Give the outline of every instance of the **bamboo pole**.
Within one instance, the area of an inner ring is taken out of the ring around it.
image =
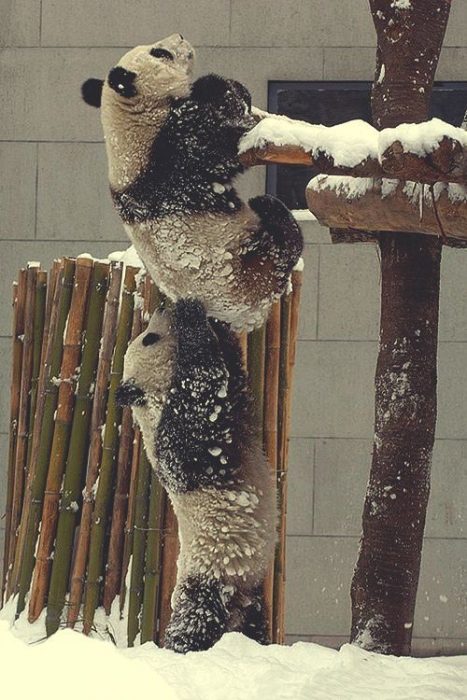
[[[48,594],[46,622],[47,637],[58,629],[64,605],[72,557],[74,536],[89,447],[89,432],[94,386],[96,375],[105,299],[107,291],[109,268],[107,264],[96,262],[93,268],[86,314],[86,323],[82,341],[82,356],[75,400],[75,404],[61,497],[54,554]]]
[[[131,407],[125,406],[123,410],[117,466],[116,482],[113,505],[103,597],[103,605],[107,615],[110,615],[112,604],[118,593],[125,586],[124,581],[128,564],[126,544],[127,538],[126,524],[128,520],[130,497],[133,474],[133,465],[137,466],[139,458],[139,443],[135,453],[135,434]],[[141,311],[143,282],[141,280],[135,293],[135,300],[132,323],[131,340],[135,339],[140,333],[142,329],[142,316]]]
[[[83,502],[80,525],[71,576],[70,587],[69,606],[67,618],[67,625],[73,628],[77,621],[82,599],[88,555],[93,509],[102,451],[102,438],[101,429],[105,419],[106,403],[111,364],[116,335],[120,293],[123,269],[121,263],[111,264],[109,290],[107,295],[102,332],[102,342],[99,357],[91,419],[90,444],[85,487],[83,493]]]
[[[256,329],[249,334],[248,339],[247,365],[251,390],[254,397],[257,421],[258,434],[263,440],[264,400],[265,359],[266,326],[265,325]]]
[[[58,388],[51,379],[59,374],[63,348],[63,335],[70,306],[74,264],[72,260],[66,259],[53,267],[49,283],[42,351],[31,454],[23,513],[15,555],[14,580],[14,589],[18,584],[17,616],[24,610],[25,598],[29,590],[34,566],[35,549],[37,540],[54,427],[54,416],[57,404]]]
[[[130,337],[134,302],[136,268],[126,267],[124,279],[115,347],[113,356],[102,450],[102,457],[99,472],[98,485],[95,498],[89,547],[88,573],[86,582],[83,615],[83,630],[86,635],[90,633],[99,599],[100,582],[104,572],[104,539],[106,530],[118,448],[118,430],[121,422],[122,410],[116,403],[116,392],[122,378],[124,358]]]
[[[295,362],[296,346],[298,331],[298,317],[302,279],[302,271],[293,271],[292,276],[292,292],[282,298],[281,305],[282,311],[279,393],[277,489],[279,509],[279,523],[278,528],[279,538],[276,550],[274,567],[273,622],[273,638],[276,643],[284,643],[285,588],[286,574],[286,528],[288,451],[291,407],[292,376]]]
[[[164,519],[164,513],[165,497],[163,488],[155,472],[151,470],[151,479],[147,536],[146,545],[146,553],[144,583],[144,590],[141,619],[141,643],[156,640],[157,624],[157,611],[160,592],[162,552],[162,531]]]
[[[10,392],[10,414],[9,437],[8,472],[6,503],[6,512],[2,586],[0,602],[3,606],[7,590],[7,582],[11,572],[14,554],[13,545],[10,552],[10,543],[14,544],[14,537],[11,531],[11,517],[14,489],[17,431],[19,408],[19,399],[21,380],[22,356],[22,343],[19,336],[23,334],[24,328],[25,274],[25,270],[20,270],[18,281],[13,286],[12,370]]]
[[[28,618],[31,623],[36,620],[44,608],[49,582],[52,555],[58,518],[60,493],[68,448],[75,401],[76,372],[80,362],[82,334],[86,308],[87,293],[92,271],[92,260],[85,258],[78,258],[75,264],[75,272],[71,303],[63,338],[63,350],[59,381],[58,398],[53,437],[43,503],[41,525],[28,610]]]
[[[30,466],[36,408],[39,377],[40,372],[44,333],[46,321],[45,317],[46,307],[47,283],[47,272],[42,270],[38,270],[36,282],[34,317],[33,340],[33,360],[30,397],[29,427],[28,432],[27,467],[27,472]]]
[[[163,645],[165,635],[165,631],[171,616],[171,598],[175,586],[177,574],[177,563],[179,551],[178,530],[176,517],[170,500],[165,493],[164,523],[163,530],[162,553],[162,565],[161,588],[159,606],[159,628],[157,632],[157,640],[159,645]]]
[[[141,443],[137,485],[135,497],[135,512],[133,532],[132,566],[131,570],[130,581],[128,615],[128,645],[132,647],[141,628],[141,620],[143,597],[145,586],[145,558],[147,542],[149,507],[149,494],[151,482],[151,466],[146,454],[143,441]],[[146,326],[155,307],[160,300],[160,296],[151,277],[146,274],[145,281],[143,311],[143,328]],[[147,607],[150,603],[150,594],[148,588],[147,599]],[[145,629],[147,633],[148,623],[146,620]]]
[[[29,472],[31,468],[31,461],[35,462],[32,458],[32,452],[34,441],[34,428],[36,417],[36,410],[38,403],[39,379],[42,365],[43,347],[43,341],[47,342],[48,324],[46,317],[47,273],[42,270],[37,270],[34,305],[32,369],[30,391],[30,404],[27,448],[26,469],[27,479],[23,497],[22,511],[15,551],[15,564],[13,570],[13,579],[15,590],[17,589],[18,577],[19,573],[18,568],[21,562],[24,549],[23,537],[26,529],[24,525],[29,517],[29,500],[28,496],[30,483]]]
[[[284,568],[285,564],[284,513],[286,507],[285,496],[285,489],[286,467],[285,461],[287,434],[287,399],[289,388],[289,358],[290,328],[292,293],[284,295],[281,300],[281,338],[279,375],[278,446],[277,479],[277,500],[279,512],[278,529],[278,541],[276,547],[274,566],[273,621],[273,642],[282,643],[283,639],[281,599],[281,589],[285,574]]]
[[[263,397],[263,430],[265,451],[271,466],[275,473],[277,465],[278,431],[278,407],[279,385],[279,369],[281,334],[281,302],[276,302],[272,307],[266,326],[265,339],[265,389]]]
[[[238,338],[240,346],[242,352],[243,364],[245,371],[247,371],[248,361],[248,335],[246,332],[238,333]]]
[[[265,451],[275,482],[278,463],[278,405],[279,383],[279,370],[281,335],[281,304],[279,300],[273,305],[266,325],[265,338],[265,388],[263,396],[263,438]],[[274,568],[272,564],[264,583],[264,591],[266,606],[268,612],[269,626],[272,639],[273,631],[273,624]]]
[[[31,385],[33,366],[33,353],[34,313],[37,271],[37,267],[29,266],[26,272],[26,285],[24,323],[21,378],[16,441],[15,472],[10,526],[12,535],[10,542],[10,548],[16,549],[16,544],[23,503],[27,458],[30,400]],[[9,593],[13,592],[16,582],[12,579],[12,587],[10,587]]]
[[[133,534],[135,511],[135,503],[136,489],[139,465],[139,461],[142,438],[141,433],[138,427],[134,425],[132,447],[132,456],[128,497],[128,501],[125,525],[123,536],[123,546],[120,581],[120,597],[119,602],[120,614],[123,618],[125,605],[127,597],[127,577],[129,569],[133,546]],[[132,338],[140,334],[143,328],[144,302],[144,295],[146,275],[139,275],[139,280],[135,303],[135,307],[133,319]],[[131,408],[128,409],[132,416]]]
[[[115,492],[113,500],[110,535],[109,539],[107,561],[105,569],[105,577],[103,597],[103,605],[107,615],[110,615],[112,604],[118,593],[121,583],[122,561],[124,532],[128,503],[128,497],[132,460],[132,450],[134,434],[131,407],[123,407],[117,463]]]
[[[135,515],[133,533],[132,565],[130,579],[127,634],[128,638],[128,646],[132,647],[140,630],[140,616],[144,585],[144,558],[145,552],[149,501],[148,503],[151,468],[141,441],[137,484],[135,498]]]
[[[142,437],[139,428],[135,427],[132,448],[132,457],[127,514],[125,525],[122,560],[119,608],[120,606],[120,615],[124,617],[128,590],[129,586],[128,575],[131,577],[130,563],[132,558],[134,529],[136,491],[140,460],[140,453],[142,441]]]

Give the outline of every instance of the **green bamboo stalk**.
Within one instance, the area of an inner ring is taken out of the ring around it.
[[[282,297],[281,304],[281,333],[279,371],[278,451],[277,474],[277,498],[279,509],[279,520],[278,527],[279,537],[276,547],[274,566],[273,622],[273,642],[282,644],[284,640],[285,587],[286,529],[287,475],[287,456],[288,452],[292,378],[298,329],[298,314],[301,284],[301,272],[293,272],[292,279],[292,292]]]
[[[147,524],[148,529],[146,543],[146,550],[144,580],[144,591],[141,618],[141,643],[148,641],[155,641],[158,605],[160,594],[162,551],[162,531],[164,519],[164,508],[165,496],[164,491],[155,472],[151,470],[151,477],[148,523]]]
[[[125,273],[115,349],[113,358],[102,452],[102,458],[99,474],[99,480],[94,507],[89,552],[88,575],[86,584],[83,617],[83,630],[85,634],[90,634],[99,598],[100,584],[104,571],[104,541],[107,525],[118,446],[118,429],[121,422],[122,410],[116,403],[116,392],[122,378],[124,358],[131,332],[134,301],[136,268],[127,267]]]
[[[116,483],[113,504],[103,597],[103,605],[107,615],[110,615],[113,602],[120,591],[125,596],[125,581],[130,553],[128,524],[131,519],[130,531],[133,527],[134,510],[130,505],[130,501],[133,497],[132,476],[139,459],[139,442],[136,443],[136,438],[131,407],[124,407],[122,413],[122,420],[117,464]],[[142,315],[141,311],[143,302],[144,276],[140,276],[138,288],[135,292],[135,299],[131,335],[131,340],[135,339],[140,333],[142,329]],[[122,613],[124,604],[120,598],[120,613]]]
[[[27,460],[28,434],[30,407],[30,395],[33,366],[33,341],[35,296],[38,267],[34,266],[28,266],[26,274],[26,289],[23,342],[21,379],[16,444],[14,487],[11,516],[11,526],[12,538],[10,545],[16,549],[24,497]],[[15,591],[16,581],[16,572],[14,566],[11,577],[10,594]]]
[[[46,631],[48,637],[58,629],[65,601],[73,550],[73,539],[78,517],[79,504],[86,468],[89,444],[89,429],[92,405],[93,387],[96,377],[103,315],[108,284],[109,265],[95,262],[91,282],[86,315],[87,319],[83,337],[81,366],[75,399],[75,405],[61,498],[56,540],[48,596],[46,620]]]
[[[59,512],[60,493],[68,449],[75,401],[76,371],[81,359],[81,344],[86,306],[87,294],[92,272],[92,261],[87,258],[78,258],[75,265],[75,272],[71,303],[63,340],[63,351],[60,372],[60,385],[58,391],[58,400],[53,437],[43,503],[41,529],[36,554],[36,558],[28,610],[28,618],[31,623],[36,620],[44,608],[49,584],[52,554]]]
[[[112,360],[117,330],[123,267],[121,263],[111,263],[109,286],[105,307],[101,342],[92,408],[90,432],[90,442],[85,485],[83,492],[83,502],[79,530],[74,553],[74,557],[70,581],[69,605],[67,619],[67,626],[74,627],[78,619],[82,601],[89,547],[94,503],[102,451],[102,427],[105,421],[106,407]]]
[[[151,481],[151,467],[145,451],[143,441],[141,441],[140,450],[140,461],[138,473],[138,480],[135,498],[135,516],[133,538],[132,565],[130,582],[128,618],[128,646],[133,646],[137,635],[140,630],[145,581],[145,565],[148,529],[149,503],[149,493]],[[161,302],[161,296],[150,276],[146,275],[145,279],[143,313],[143,326],[145,328],[155,308]],[[154,602],[154,586],[151,593],[148,587],[146,610],[149,615],[149,608]],[[146,630],[152,624],[146,620]]]
[[[13,285],[13,321],[12,336],[13,340],[12,347],[12,370],[10,390],[10,412],[8,466],[5,533],[2,584],[0,605],[6,602],[7,588],[14,556],[14,549],[12,545],[10,553],[10,544],[14,538],[11,532],[11,518],[14,490],[17,432],[19,405],[19,390],[21,382],[22,356],[22,344],[20,337],[24,331],[24,307],[26,286],[25,281],[25,270],[20,270],[18,280]]]
[[[263,440],[264,408],[264,389],[265,367],[265,348],[266,326],[265,324],[261,327],[256,329],[249,334],[248,339],[247,365],[250,385],[255,404],[257,425],[257,433]]]
[[[47,272],[39,270],[37,275],[35,301],[33,339],[33,365],[31,383],[31,402],[29,420],[27,462],[27,471],[29,471],[31,460],[31,456],[37,400],[37,395],[42,352],[42,348],[45,325],[46,297],[47,293]]]
[[[141,441],[140,458],[138,472],[138,478],[135,499],[135,518],[133,532],[133,541],[132,562],[129,595],[128,624],[128,646],[132,647],[140,630],[140,615],[144,585],[144,565],[147,529],[151,467]]]
[[[287,355],[288,368],[287,373],[288,377],[284,399],[285,405],[285,417],[281,426],[282,436],[280,448],[280,463],[278,467],[278,479],[277,484],[280,508],[280,524],[278,548],[275,563],[275,575],[276,587],[274,599],[275,639],[277,643],[283,643],[285,635],[285,617],[286,545],[287,513],[287,483],[289,439],[291,414],[292,394],[292,384],[298,336],[298,327],[302,280],[303,274],[301,270],[294,270],[292,274],[292,289],[291,298],[288,302],[289,309]]]
[[[290,334],[292,293],[282,295],[281,304],[281,331],[279,369],[278,416],[277,483],[277,499],[279,514],[278,532],[279,538],[276,544],[274,563],[274,585],[272,618],[273,622],[272,631],[272,641],[280,644],[282,635],[281,625],[282,615],[282,590],[284,575],[284,568],[283,553],[285,545],[284,534],[284,512],[286,505],[284,500],[285,474],[285,460],[287,437],[287,403],[289,387],[289,376]]]
[[[120,614],[123,618],[127,593],[127,578],[133,547],[133,534],[135,511],[135,497],[139,464],[139,458],[142,439],[140,431],[138,427],[134,425],[132,448],[132,457],[129,488],[127,509],[123,540],[123,548],[120,579],[120,591],[119,600]],[[138,288],[135,294],[137,299],[133,316],[132,337],[133,338],[140,334],[143,328],[143,314],[144,294],[146,275],[140,274]]]
[[[127,597],[127,580],[133,549],[133,542],[135,515],[135,501],[139,470],[140,460],[140,453],[142,441],[142,437],[139,428],[135,426],[132,448],[132,458],[128,502],[127,515],[125,524],[123,550],[120,583],[120,591],[119,600],[120,614],[123,619],[125,612],[125,605]]]
[[[21,523],[15,560],[15,579],[19,586],[17,606],[17,615],[24,609],[26,595],[29,590],[33,572],[36,541],[38,536],[46,478],[53,435],[55,413],[58,395],[58,387],[51,380],[59,374],[63,347],[63,335],[70,305],[73,280],[74,264],[72,260],[66,259],[58,266],[54,266],[49,283],[47,306],[47,320],[44,330],[43,349],[38,387],[32,446],[23,516]]]
[[[111,525],[107,553],[107,560],[105,568],[105,578],[103,596],[103,606],[107,615],[110,615],[112,606],[121,585],[122,562],[123,546],[127,513],[130,477],[131,473],[132,457],[134,435],[132,414],[130,406],[123,407],[116,472],[115,490],[113,499]]]

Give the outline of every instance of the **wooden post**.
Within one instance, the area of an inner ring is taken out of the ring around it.
[[[380,342],[375,381],[375,434],[372,464],[363,515],[363,529],[358,560],[352,583],[352,622],[351,641],[369,650],[400,655],[410,654],[426,509],[429,493],[430,469],[437,413],[436,394],[436,376],[441,240],[421,235],[380,234],[382,288]],[[374,121],[378,128],[393,127],[402,122],[419,122],[426,119],[432,84],[450,10],[450,0],[430,0],[402,4],[383,0],[370,0],[378,41],[376,74],[372,95]]]

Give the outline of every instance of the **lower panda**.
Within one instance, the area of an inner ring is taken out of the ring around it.
[[[176,586],[172,599],[173,612],[165,636],[165,647],[182,653],[210,648],[225,632],[238,631],[261,643],[269,642],[262,583],[273,558],[276,535],[276,503],[274,483],[254,425],[252,401],[242,363],[241,349],[235,336],[226,324],[207,318],[203,305],[197,300],[178,300],[172,310],[157,311],[150,320],[147,330],[132,342],[125,357],[124,379],[118,391],[118,403],[132,406],[134,416],[141,429],[147,455],[171,499],[179,524],[180,551]]]

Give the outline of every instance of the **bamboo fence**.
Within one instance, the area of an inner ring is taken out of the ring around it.
[[[152,312],[164,300],[149,277],[135,268],[82,258],[57,260],[48,273],[35,264],[21,271],[13,287],[13,330],[10,431],[3,577],[1,583],[1,601],[32,622],[44,613],[47,636],[68,625],[88,634],[94,630],[115,639],[116,627],[126,632],[118,641],[129,646],[151,640],[161,644],[171,612],[170,599],[175,584],[178,549],[177,523],[170,502],[150,468],[139,429],[133,425],[131,409],[116,406],[115,393],[122,375],[124,355],[129,342],[144,329]],[[280,514],[275,561],[264,585],[273,642],[284,642],[284,606],[287,462],[292,376],[294,367],[301,280],[301,272],[293,271],[292,292],[275,304],[266,326],[239,338],[256,405],[258,429],[276,481]],[[95,615],[101,606],[106,615]]]

